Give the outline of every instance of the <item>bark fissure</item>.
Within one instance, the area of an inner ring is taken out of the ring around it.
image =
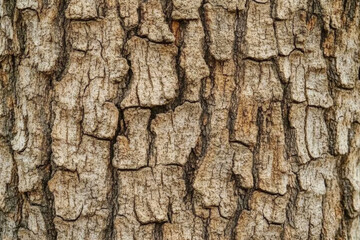
[[[185,240],[216,239],[360,239],[359,171],[360,139],[360,3],[355,0],[147,0],[11,0],[0,2],[0,177],[0,239],[127,239]]]

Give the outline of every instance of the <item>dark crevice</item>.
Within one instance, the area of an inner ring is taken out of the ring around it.
[[[27,35],[26,27],[26,23],[25,23],[23,18],[21,12],[17,10],[15,10],[15,15],[14,19],[15,23],[16,35],[19,45],[19,56],[23,56],[25,52],[25,47]]]
[[[124,120],[124,114],[122,110],[117,106],[119,112],[119,116],[118,125],[114,137],[110,141],[110,151],[109,168],[111,183],[111,191],[108,197],[108,201],[110,213],[108,218],[107,225],[105,232],[105,239],[110,239],[108,240],[116,239],[115,225],[115,219],[119,208],[118,204],[119,186],[119,176],[118,169],[113,166],[113,161],[115,154],[115,146],[117,143],[117,138],[121,133],[121,132],[125,131],[125,126],[121,126]]]
[[[210,239],[209,230],[210,218],[206,219],[201,220],[203,221],[203,229],[204,227],[203,231],[204,233],[203,238],[204,240],[208,240]]]
[[[4,139],[4,143],[8,148],[10,152],[11,156],[11,160],[13,164],[11,175],[11,179],[10,183],[6,186],[5,199],[5,208],[0,211],[0,228],[2,228],[7,220],[6,218],[12,218],[16,225],[14,229],[12,229],[12,233],[15,238],[17,238],[17,234],[22,220],[22,212],[23,200],[22,195],[19,191],[18,187],[19,183],[18,170],[17,163],[15,160],[15,153],[11,146],[11,140],[14,136],[15,133],[12,130],[14,126],[15,118],[15,114],[14,110],[16,99],[16,84],[18,77],[18,62],[19,64],[18,56],[12,55],[1,61],[1,67],[3,66],[2,64],[7,64],[10,68],[8,73],[9,75],[9,81],[7,85],[6,82],[0,81],[2,93],[3,101],[1,104],[4,108],[7,118],[3,131],[0,131],[6,135],[0,137]],[[9,100],[11,99],[14,103],[10,105],[6,104],[4,100]],[[2,237],[3,229],[0,229],[0,236],[0,240]],[[0,69],[0,72],[8,68],[5,67]]]
[[[60,3],[59,10],[57,18],[58,25],[62,32],[61,33],[61,49],[64,49],[59,54],[55,75],[55,80],[57,81],[61,81],[61,80],[66,73],[69,66],[69,54],[71,46],[71,45],[67,43],[67,38],[68,38],[67,34],[70,22],[65,16],[65,11],[69,3],[65,0],[61,0]]]
[[[53,118],[52,103],[51,100],[49,104],[50,112],[50,120],[47,129],[48,131],[46,135],[47,137],[48,150],[46,166],[45,164],[43,171],[44,173],[44,177],[42,183],[42,190],[44,193],[44,200],[45,206],[40,208],[42,213],[46,227],[48,238],[55,240],[57,237],[57,233],[54,222],[55,215],[54,198],[53,194],[49,191],[48,183],[51,178],[53,174],[52,153],[52,139],[51,135],[53,124],[54,116]]]
[[[149,119],[148,122],[147,127],[147,131],[149,134],[150,139],[149,144],[149,146],[147,154],[147,166],[150,166],[151,162],[151,157],[153,153],[154,143],[156,135],[155,134],[151,129],[151,124],[153,119],[154,120],[156,117],[157,113],[152,111],[151,109],[151,114]]]
[[[258,132],[255,147],[254,145],[253,156],[253,165],[252,172],[254,185],[255,189],[257,189],[259,185],[258,174],[258,167],[260,159],[261,138],[263,133],[263,127],[264,117],[262,107],[259,107],[257,113],[256,124],[258,128]]]
[[[165,20],[168,24],[170,28],[170,26],[172,21],[171,15],[172,17],[173,5],[172,0],[163,0],[161,1],[163,10],[165,16]]]
[[[202,124],[201,125],[201,142],[202,144],[200,157],[205,156],[210,139],[209,138],[209,134],[211,131],[211,125],[210,121],[211,117],[211,107],[210,100],[206,94],[208,94],[204,91],[210,87],[206,86],[209,84],[213,85],[215,80],[214,81],[215,60],[212,56],[209,49],[210,43],[210,36],[205,17],[205,10],[204,6],[207,1],[203,0],[202,4],[199,10],[200,17],[203,27],[205,36],[203,44],[204,59],[206,63],[209,68],[210,72],[209,78],[202,79],[200,91],[200,101],[202,109],[201,120]],[[212,82],[207,81],[208,79]]]
[[[182,104],[184,102],[183,98],[185,97],[183,95],[186,89],[185,75],[185,71],[184,70],[180,65],[180,59],[184,42],[183,33],[187,25],[185,22],[184,23],[183,21],[179,22],[180,26],[179,25],[180,39],[176,40],[178,41],[178,52],[176,56],[176,67],[175,65],[179,86],[177,92],[177,96],[173,102],[171,104],[171,108],[174,109],[178,106]]]
[[[236,85],[231,97],[230,104],[228,119],[228,126],[230,137],[230,141],[234,140],[233,133],[234,135],[234,125],[236,120],[237,114],[237,108],[240,100],[239,97],[240,89],[241,91],[240,84],[241,72],[242,68],[241,63],[241,54],[240,47],[244,34],[246,22],[246,16],[245,11],[241,11],[237,10],[236,12],[235,27],[235,38],[233,50],[234,52],[233,58],[235,65],[234,82],[235,80]]]
[[[130,87],[131,81],[133,74],[133,72],[131,66],[131,62],[129,58],[129,54],[127,47],[127,42],[132,36],[131,31],[126,31],[126,33],[123,41],[125,41],[121,50],[121,54],[126,60],[129,68],[127,73],[126,76],[124,76],[122,83],[119,84],[119,92],[117,102],[120,104],[122,102],[126,95],[126,93]],[[117,107],[120,109],[120,106]]]
[[[225,235],[229,237],[230,240],[236,240],[236,229],[241,212],[245,209],[244,202],[244,195],[240,195],[237,200],[237,206],[234,214],[227,224],[227,226],[225,230]],[[236,184],[237,186],[239,185],[237,184]]]
[[[352,206],[351,202],[352,200],[352,194],[354,190],[352,185],[347,178],[346,173],[346,168],[348,155],[344,155],[339,157],[339,161],[337,161],[337,166],[336,164],[338,174],[337,175],[338,179],[337,180],[340,187],[340,196],[341,198],[340,203],[342,207],[342,213],[341,211],[342,217],[342,225],[337,234],[339,237],[339,239],[343,239],[347,234],[353,215],[352,209],[349,209],[349,206]]]
[[[55,118],[54,113],[52,109],[53,98],[54,96],[50,94],[51,98],[48,104],[50,114],[46,128],[45,126],[46,131],[47,143],[46,143],[48,147],[47,152],[47,160],[45,166],[41,171],[45,174],[42,181],[42,191],[44,195],[43,199],[44,205],[40,206],[40,210],[44,219],[48,239],[57,239],[57,232],[55,227],[54,220],[56,216],[54,204],[54,198],[53,194],[49,191],[48,183],[54,173],[54,165],[52,162],[52,139],[51,134]],[[65,10],[67,6],[67,1],[60,1],[59,6],[59,10],[57,18],[58,26],[62,30],[61,35],[61,49],[65,50],[60,53],[57,64],[57,70],[48,77],[48,92],[51,92],[54,86],[53,80],[60,81],[62,76],[64,73],[68,63],[68,48],[66,42],[66,31],[68,23],[65,17]]]
[[[163,240],[163,227],[164,223],[155,223],[154,230],[154,240]]]
[[[234,126],[237,116],[237,110],[239,103],[241,100],[239,97],[241,89],[240,79],[242,78],[242,68],[243,70],[242,58],[244,57],[241,51],[241,44],[243,41],[246,29],[247,12],[249,5],[248,0],[245,5],[245,10],[239,11],[237,8],[236,12],[235,27],[234,53],[233,58],[235,65],[235,71],[234,78],[236,85],[231,97],[228,121],[229,136],[230,136],[229,142],[237,142],[233,136],[234,132]],[[239,177],[232,173],[232,178],[235,184],[234,192],[238,195],[237,202],[237,206],[234,214],[228,222],[225,231],[225,235],[231,240],[236,240],[236,229],[241,214],[244,209],[249,209],[248,203],[254,189],[247,190],[241,189],[241,183]],[[247,146],[242,143],[238,143]]]
[[[347,20],[350,20],[351,23],[354,19],[356,15],[357,9],[358,11],[359,1],[357,0],[343,0],[343,13],[346,17],[346,19],[347,25],[350,24]]]
[[[195,150],[192,150],[189,157],[187,162],[186,163],[183,168],[184,174],[183,173],[183,178],[185,182],[186,192],[186,194],[183,199],[185,203],[189,203],[191,204],[193,202],[194,192],[193,184],[195,179],[195,174],[196,170],[198,167],[197,163],[198,157],[194,151]]]

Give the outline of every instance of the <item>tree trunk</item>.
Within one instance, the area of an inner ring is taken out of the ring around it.
[[[66,239],[73,240],[122,239],[187,240],[270,239],[360,239],[360,2],[355,0],[81,0],[0,0],[0,239]]]

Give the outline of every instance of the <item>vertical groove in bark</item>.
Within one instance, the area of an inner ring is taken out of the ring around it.
[[[118,190],[119,186],[118,181],[119,176],[117,170],[112,164],[115,155],[114,150],[115,152],[116,136],[118,136],[121,131],[121,127],[120,122],[122,121],[123,117],[123,113],[121,110],[120,113],[119,123],[116,131],[115,136],[110,142],[110,158],[109,167],[111,174],[111,182],[112,182],[111,186],[112,190],[109,197],[109,209],[111,210],[109,215],[108,224],[105,231],[105,239],[115,239],[116,234],[115,230],[114,223],[118,209],[119,209],[117,200],[118,198]]]

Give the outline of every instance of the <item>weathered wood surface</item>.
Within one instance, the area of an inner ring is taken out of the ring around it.
[[[0,0],[0,240],[43,240],[152,239],[156,240],[305,239],[360,239],[360,1],[354,0]]]

